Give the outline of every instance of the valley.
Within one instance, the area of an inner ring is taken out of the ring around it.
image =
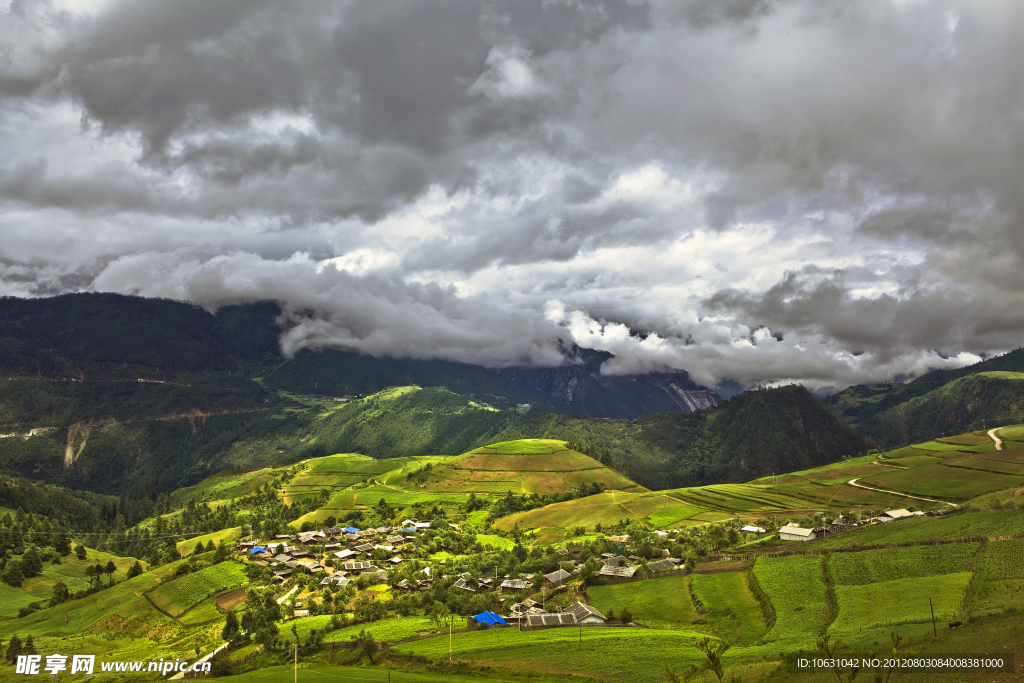
[[[594,363],[606,357],[574,351],[574,364],[541,372],[369,357],[349,351],[278,353],[274,304],[228,307],[215,315],[178,303],[105,296],[48,303],[74,318],[69,337],[51,311],[5,300],[5,350],[0,385],[0,643],[6,663],[35,652],[86,655],[115,668],[97,673],[101,680],[155,680],[153,672],[117,671],[133,662],[206,658],[212,676],[292,680],[297,661],[303,681],[357,672],[365,680],[623,681],[715,681],[710,652],[729,678],[765,682],[830,680],[837,672],[801,669],[796,660],[809,654],[1017,652],[1023,633],[1017,610],[1024,593],[1024,426],[1020,351],[908,384],[856,387],[820,401],[799,385],[764,388],[723,399],[679,375],[604,378]],[[106,345],[90,311],[131,341]],[[927,672],[899,671],[892,680],[935,681]],[[0,679],[18,676],[0,666]]]
[[[9,565],[24,565],[31,548],[51,567],[17,585],[5,582],[0,641],[22,653],[29,635],[36,650],[84,653],[112,661],[197,656],[231,642],[210,661],[219,676],[253,670],[262,678],[284,677],[297,641],[304,680],[342,662],[415,680],[457,680],[461,676],[513,681],[577,676],[587,680],[658,681],[703,660],[692,640],[707,637],[731,644],[722,660],[728,673],[749,680],[820,680],[794,667],[793,653],[815,651],[818,636],[844,640],[847,651],[867,654],[896,632],[917,651],[967,652],[978,642],[1005,642],[1024,589],[1024,474],[1017,466],[1023,424],[947,437],[742,483],[650,491],[582,452],[584,445],[553,439],[519,439],[480,446],[457,456],[421,455],[381,459],[345,452],[239,473],[223,472],[172,493],[161,511],[130,528],[89,535],[55,527],[47,515],[10,514],[0,518],[0,539]],[[587,626],[540,627],[546,614],[569,614],[581,602],[598,616]],[[513,626],[481,629],[470,617],[490,610]],[[786,524],[814,530],[811,541],[783,541]],[[932,609],[938,622],[965,621],[969,630],[932,632]],[[50,541],[54,534],[66,534],[66,548]],[[891,493],[851,486],[859,481]],[[901,680],[927,680],[904,671]],[[447,660],[450,622],[453,660]]]

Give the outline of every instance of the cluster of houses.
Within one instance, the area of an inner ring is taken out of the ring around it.
[[[375,582],[385,580],[387,566],[399,565],[403,560],[401,554],[405,546],[417,538],[416,534],[430,528],[431,523],[405,519],[401,526],[364,529],[352,527],[334,527],[277,536],[266,542],[252,540],[236,543],[237,552],[249,557],[252,563],[272,568],[275,582],[285,582],[297,572],[315,573],[327,570],[319,560],[325,555],[332,555],[339,568],[330,576],[323,579],[321,585],[345,586],[350,579],[363,574],[371,574]],[[391,557],[376,564],[371,556],[378,548]]]
[[[911,512],[905,509],[887,510],[878,516],[865,519],[859,522],[845,518],[841,516],[836,518],[831,525],[811,528],[804,528],[790,524],[779,528],[780,540],[801,541],[809,541],[831,534],[844,532],[862,525],[885,523],[901,519],[924,516],[935,516],[945,513],[941,509],[927,513],[920,511]]]

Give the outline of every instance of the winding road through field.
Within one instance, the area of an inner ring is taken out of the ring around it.
[[[1004,450],[1004,444],[1002,440],[998,437],[996,433],[999,428],[995,428],[988,431],[987,433],[990,438],[992,438],[995,444],[995,450]]]
[[[900,492],[881,489],[867,486],[857,483],[859,478],[856,478],[849,481],[848,484],[859,488],[873,491],[896,495],[923,501],[949,504],[945,501],[935,500],[911,495]]]

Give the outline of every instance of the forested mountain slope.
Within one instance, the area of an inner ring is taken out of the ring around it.
[[[886,412],[905,402],[929,393],[955,380],[988,372],[1024,372],[1024,349],[1018,349],[957,370],[934,370],[906,384],[860,384],[823,399],[830,409],[836,411],[848,422],[884,445],[889,446],[897,444],[899,440],[896,436],[898,430],[892,432],[892,441],[888,429],[879,427],[881,423],[899,422],[899,417],[885,418],[880,417]],[[924,433],[931,436],[951,428],[948,423],[942,424],[937,422],[920,425]]]
[[[968,375],[947,383],[928,393],[903,403],[863,421],[857,428],[888,448],[925,441],[939,436],[981,429],[985,419],[992,422],[987,426],[997,426],[1021,421],[1024,407],[1024,373],[994,371]]]

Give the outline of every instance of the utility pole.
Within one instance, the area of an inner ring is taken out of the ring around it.
[[[933,635],[937,638],[937,631],[935,622],[935,618],[933,606],[931,597],[929,599],[929,603],[933,624]]]

